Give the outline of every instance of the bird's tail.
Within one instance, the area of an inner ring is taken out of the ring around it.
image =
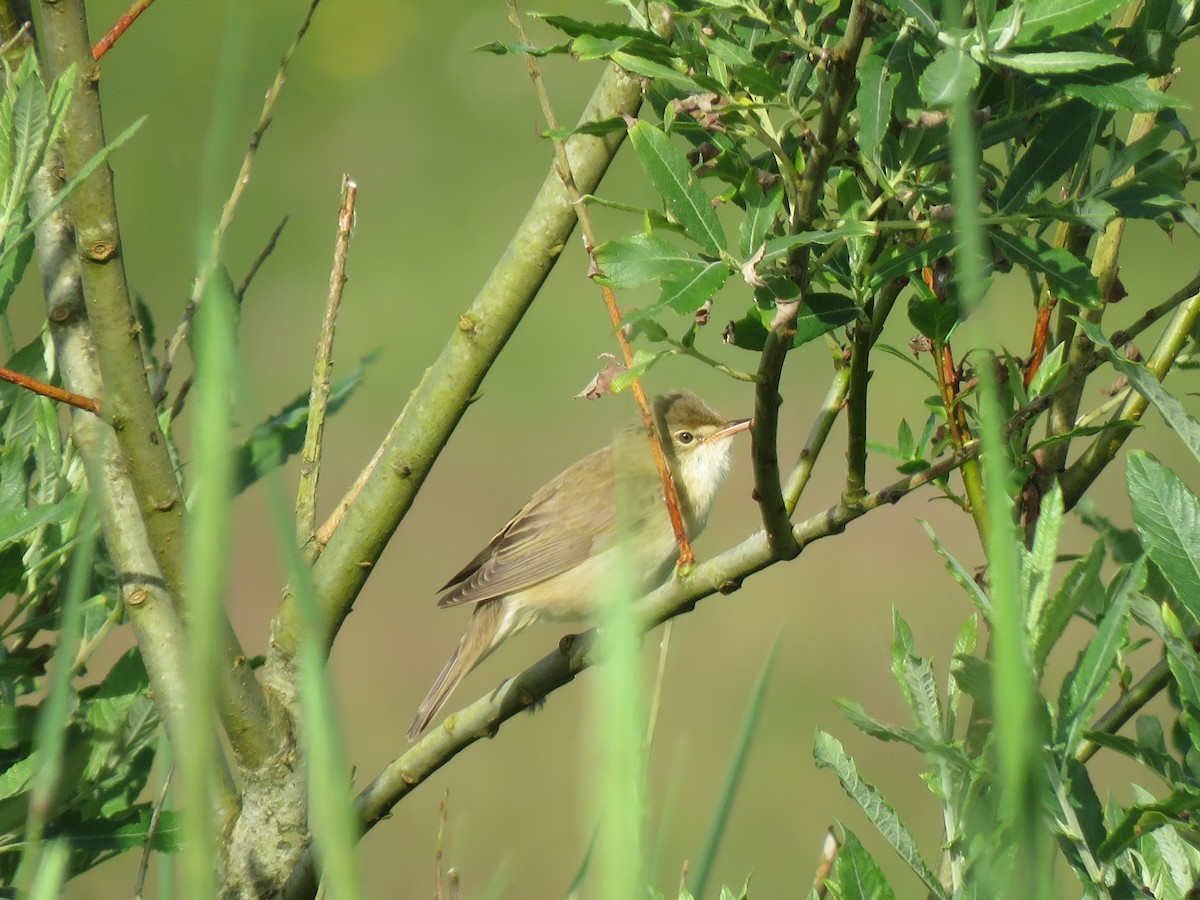
[[[415,718],[408,732],[409,740],[415,739],[429,724],[464,677],[495,649],[509,634],[519,629],[524,623],[514,621],[503,600],[490,600],[478,604],[458,645],[419,707]]]

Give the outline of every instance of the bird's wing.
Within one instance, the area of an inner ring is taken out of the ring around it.
[[[613,501],[581,504],[570,498],[579,495],[574,491],[550,492],[543,489],[504,527],[480,553],[442,588],[448,591],[438,602],[439,607],[487,601],[529,588],[573,568],[594,554],[598,535],[612,535],[616,529],[616,510]],[[612,465],[601,456],[606,451],[600,451],[577,465],[582,473],[584,463]]]

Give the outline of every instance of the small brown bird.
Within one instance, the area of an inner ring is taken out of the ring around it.
[[[474,612],[462,639],[422,703],[408,733],[411,740],[423,731],[463,678],[508,637],[539,619],[576,620],[591,617],[609,572],[621,559],[634,573],[637,591],[644,592],[662,582],[671,570],[677,548],[658,473],[644,429],[639,422],[623,430],[611,444],[583,458],[540,489],[479,554],[446,584],[438,607],[474,604]],[[694,394],[676,391],[655,398],[653,405],[657,428],[670,464],[689,538],[700,534],[729,466],[732,436],[749,428],[750,419],[725,421]],[[617,546],[623,532],[626,546]]]

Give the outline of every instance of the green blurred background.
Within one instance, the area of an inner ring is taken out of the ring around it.
[[[270,412],[306,389],[327,289],[341,174],[350,173],[360,186],[357,222],[336,345],[339,372],[379,349],[369,380],[327,430],[322,509],[328,510],[365,463],[497,258],[547,170],[551,147],[535,135],[541,118],[522,60],[471,52],[488,40],[512,40],[502,0],[428,4],[379,0],[325,0],[295,61],[229,240],[225,260],[237,282],[283,214],[292,220],[248,295],[242,322],[250,408]],[[925,493],[873,514],[789,563],[752,578],[733,596],[711,598],[676,623],[650,774],[651,837],[662,835],[656,884],[669,891],[700,848],[747,697],[773,640],[783,638],[761,728],[714,876],[737,886],[750,874],[754,897],[798,897],[811,881],[826,826],[845,821],[893,874],[901,869],[830,774],[812,767],[812,738],[818,726],[842,738],[863,772],[895,803],[931,858],[936,858],[941,813],[918,778],[922,761],[910,751],[861,737],[836,714],[833,697],[854,697],[885,722],[905,716],[889,671],[892,607],[900,609],[944,675],[954,633],[972,609],[940,564],[917,520],[924,517],[968,568],[983,560],[968,517]],[[634,411],[627,394],[595,404],[572,399],[615,347],[598,291],[585,277],[585,257],[575,238],[438,463],[344,627],[332,659],[350,756],[360,785],[405,748],[410,717],[466,624],[465,610],[436,611],[437,590],[545,480],[608,438]],[[103,60],[102,94],[110,137],[144,113],[142,131],[113,157],[129,281],[157,314],[160,336],[174,328],[196,266],[197,225],[227,194],[276,66],[308,4],[302,0],[239,4],[213,1],[155,4]],[[363,840],[361,858],[374,897],[433,895],[438,805],[449,790],[445,861],[461,873],[464,897],[534,898],[563,896],[584,852],[595,820],[589,726],[595,678],[587,675],[550,698],[542,712],[509,722],[496,740],[470,748],[406,800]],[[248,651],[261,652],[281,586],[280,565],[259,489],[239,501],[231,611]],[[1131,297],[1110,314],[1114,328],[1183,284],[1196,268],[1196,238],[1131,227],[1121,275]],[[829,382],[829,357],[819,342],[791,356],[785,371],[781,456],[794,459]],[[878,354],[872,387],[874,439],[892,443],[902,416],[920,431],[929,384],[901,361]],[[1016,277],[1002,281],[956,342],[956,349],[1002,340],[1014,353],[1027,350],[1032,317],[1026,284]],[[759,525],[750,494],[749,441],[741,442],[731,477],[696,551],[704,558],[743,538]],[[730,416],[749,415],[752,391],[687,360],[670,360],[651,373],[649,388],[688,387]],[[540,625],[513,641],[470,677],[453,702],[467,703],[554,646],[564,630]],[[201,173],[220,66],[236,73],[236,141],[219,149],[217,189],[205,195]],[[574,121],[600,70],[552,57],[543,66],[561,120]],[[749,300],[731,280],[699,341],[702,349],[738,368],[754,368],[753,356],[720,344],[720,330]],[[798,514],[810,516],[839,498],[844,438],[836,429]],[[129,854],[71,883],[71,897],[115,896],[130,891],[138,858]],[[1154,416],[1131,443],[1152,448],[1194,485],[1196,470]],[[650,195],[631,158],[623,152],[600,193],[645,204]],[[1096,495],[1101,511],[1127,524],[1121,467],[1114,466]],[[94,38],[122,13],[127,0],[94,0],[89,5]],[[538,6],[580,17],[618,17],[622,12],[595,1]],[[634,219],[601,210],[596,221],[603,238],[637,227]],[[27,293],[18,322],[28,340],[40,324],[39,298]],[[876,488],[896,477],[889,459],[875,457],[868,474]],[[1120,797],[1133,771],[1099,759]],[[92,669],[101,673],[130,640],[119,633]],[[898,314],[884,340],[903,347],[911,332]],[[649,685],[659,641],[651,635],[642,648]],[[1063,549],[1082,552],[1090,539],[1076,528]],[[899,880],[902,895],[917,896],[918,882]],[[554,34],[534,24],[533,40],[550,41]],[[1196,97],[1183,78],[1175,93]],[[1105,399],[1089,387],[1087,406]]]

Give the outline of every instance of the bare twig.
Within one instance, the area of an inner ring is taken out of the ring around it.
[[[286,214],[272,232],[263,248],[252,263],[235,294],[235,300],[240,306],[243,302],[252,281],[262,266],[274,251],[282,231],[290,219]],[[168,420],[173,421],[180,415],[194,382],[194,373],[190,373],[182,383],[171,406]]]
[[[291,43],[282,58],[271,86],[267,90],[261,112],[231,192],[222,209],[221,217],[212,235],[207,253],[202,262],[180,321],[175,331],[166,343],[163,360],[152,395],[155,407],[166,397],[167,384],[177,353],[185,341],[199,303],[218,264],[224,236],[230,226],[249,180],[259,145],[272,120],[273,110],[286,80],[288,65],[309,27],[320,0],[311,0],[308,10]]]
[[[439,807],[439,820],[435,846],[435,881],[434,900],[442,900],[442,887],[444,879],[443,866],[443,845],[445,828],[447,820],[447,807],[449,790],[445,789]]]
[[[113,45],[145,10],[152,4],[155,0],[134,0],[130,7],[92,48],[92,54],[93,60],[98,61]]]
[[[162,811],[168,795],[174,772],[173,765],[167,772],[162,789],[155,803],[148,827],[141,858],[134,885],[134,900],[141,900],[147,875],[154,837],[158,828]]]
[[[679,503],[678,495],[650,406],[640,377],[634,377],[631,387],[651,444],[652,453],[663,485],[664,498],[679,550],[678,566],[690,565],[694,560]],[[597,241],[587,208],[576,185],[563,138],[554,138],[554,143],[559,175],[577,212],[591,266],[595,268],[594,250]],[[634,355],[622,325],[622,316],[611,289],[603,285],[602,295],[618,341],[626,369],[634,366]],[[559,125],[535,55],[526,54],[527,67],[549,129],[557,133]],[[528,39],[521,22],[516,0],[507,0],[510,23],[522,43],[528,46]]]
[[[314,541],[317,490],[320,472],[324,428],[331,386],[333,362],[332,357],[336,323],[346,277],[346,261],[353,226],[358,185],[346,174],[342,178],[341,203],[338,214],[338,226],[326,309],[316,350],[307,426],[301,460],[296,506],[297,539],[312,561],[319,552],[320,545]]]
[[[79,395],[43,382],[26,375],[4,368],[0,366],[0,379],[19,386],[34,393],[97,415],[101,415],[101,402],[96,399]]]
[[[282,232],[290,219],[290,215],[284,215],[272,232],[263,248],[249,267],[243,280],[236,290],[235,297],[238,303],[242,303],[251,283],[262,266],[274,251]]]
[[[658,663],[652,695],[644,744],[644,764],[648,766],[655,735],[657,721],[661,705],[662,693],[667,662],[670,652],[673,620],[669,620],[665,623],[660,642],[660,650]]]
[[[821,854],[814,878],[812,888],[818,898],[824,898],[828,890],[827,881],[832,872],[840,848],[840,844],[831,826],[827,831],[823,842]]]

